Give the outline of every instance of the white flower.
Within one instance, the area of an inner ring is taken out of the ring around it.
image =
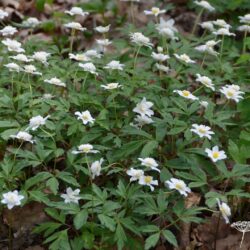
[[[51,54],[44,51],[37,51],[39,52],[35,52],[32,56],[33,59],[42,63],[46,65],[48,65],[47,60],[47,59],[50,55]]]
[[[125,172],[130,176],[131,176],[130,181],[130,182],[139,180],[141,176],[142,177],[144,175],[144,171],[143,170],[139,170],[138,168],[138,170],[133,168],[131,168]]]
[[[0,11],[0,20],[3,20],[4,18],[9,16],[9,15],[5,10],[4,12],[1,8]]]
[[[7,38],[8,39],[3,40],[2,42],[6,47],[7,45],[8,50],[11,51],[17,52],[19,53],[24,52],[24,49],[20,47],[22,46],[21,43],[18,42],[18,41]]]
[[[45,79],[44,82],[54,85],[62,87],[66,87],[66,84],[61,81],[61,80],[55,77],[54,77],[50,79]]]
[[[192,190],[188,187],[187,186],[184,181],[179,179],[173,178],[171,178],[170,181],[166,181],[165,183],[169,188],[170,189],[175,189],[182,195],[187,196],[191,191]]]
[[[72,16],[76,15],[80,15],[84,17],[85,16],[89,14],[88,12],[84,12],[81,8],[77,7],[73,7],[69,10],[71,11],[66,10],[65,13],[70,15]]]
[[[168,73],[170,70],[170,68],[164,65],[156,63],[155,65],[158,70]]]
[[[209,104],[207,101],[200,101],[200,105],[205,108],[207,108]]]
[[[23,69],[23,71],[29,74],[38,75],[42,75],[42,73],[37,71],[36,67],[33,65],[25,65]]]
[[[213,55],[217,55],[219,53],[214,50],[214,46],[217,45],[220,41],[221,40],[215,41],[214,40],[210,40],[208,41],[203,45],[202,45],[195,47],[196,50],[201,52],[206,53]]]
[[[43,93],[42,99],[47,100],[49,100],[53,98],[54,96],[53,95],[49,93],[45,93],[44,95]]]
[[[94,161],[91,165],[90,169],[92,174],[92,179],[96,178],[95,177],[100,175],[101,170],[101,166],[104,160],[103,159],[102,157],[99,161]]]
[[[83,112],[76,111],[78,112],[75,112],[75,115],[79,117],[76,119],[81,120],[82,120],[83,124],[86,125],[89,123],[93,124],[95,120],[91,115],[89,111],[87,110]]]
[[[215,8],[211,6],[209,2],[205,1],[201,0],[203,1],[198,2],[200,1],[194,1],[195,4],[202,7],[203,8],[208,10],[209,11],[214,11],[215,9]]]
[[[8,209],[12,209],[14,206],[18,206],[21,205],[21,200],[25,198],[24,197],[23,195],[19,195],[18,191],[16,190],[12,191],[10,191],[6,193],[3,194],[3,199],[1,201],[2,204],[6,204],[8,208]]]
[[[206,29],[212,32],[213,30],[214,32],[214,26],[212,21],[204,21],[206,22],[201,22],[203,23],[199,24],[203,29]]]
[[[231,216],[231,210],[229,206],[224,202],[220,202],[220,201],[221,200],[217,199],[216,198],[218,206],[220,211],[222,215],[222,216],[227,224],[229,223],[229,218],[227,218]]]
[[[219,30],[213,32],[213,34],[217,35],[228,36],[237,36],[233,33],[230,33],[229,29],[225,28],[222,28],[218,29]]]
[[[151,10],[146,10],[143,12],[147,15],[153,15],[157,17],[157,16],[166,12],[166,10],[161,10],[157,7],[152,7]]]
[[[145,116],[137,115],[135,119],[134,119],[137,123],[136,125],[140,127],[144,126],[145,125],[150,124],[154,122],[150,117],[143,115]]]
[[[64,27],[76,30],[84,31],[87,29],[83,27],[82,26],[80,23],[76,22],[71,22],[66,24],[65,23]]]
[[[145,46],[150,48],[154,45],[151,43],[150,44],[150,39],[142,34],[143,33],[137,32],[133,33],[130,33],[130,38],[132,43],[134,43],[139,46]]]
[[[242,94],[243,96],[244,92],[240,91],[240,87],[237,85],[227,85],[223,87],[220,90],[221,93],[225,95],[226,98],[230,100],[234,100],[235,102],[239,102],[241,98],[242,99],[243,99]]]
[[[224,21],[226,20],[220,19],[215,20],[217,21],[213,21],[213,24],[222,28],[224,28],[228,29],[232,26],[230,25],[229,24]]]
[[[18,64],[14,63],[10,63],[3,65],[10,70],[12,72],[20,72],[21,70],[21,68]]]
[[[17,31],[17,29],[15,27],[11,26],[5,26],[4,28],[0,30],[0,33],[4,36],[10,36],[16,33]]]
[[[237,30],[246,32],[250,33],[250,25],[242,25],[238,27]]]
[[[153,112],[150,108],[154,105],[152,102],[148,102],[144,96],[143,98],[136,106],[133,110],[133,112],[140,114],[141,116],[145,116],[152,117],[150,116],[154,115],[154,110]]]
[[[195,63],[195,61],[190,59],[191,58],[187,55],[185,54],[177,55],[179,54],[174,54],[175,57],[179,60],[188,64],[191,63]]]
[[[97,44],[100,46],[106,47],[107,46],[113,43],[108,39],[96,39]]]
[[[74,154],[87,153],[85,154],[92,153],[96,153],[100,152],[97,150],[93,150],[93,146],[90,144],[82,144],[78,146],[78,150],[73,150],[72,153]]]
[[[193,128],[189,130],[191,131],[198,135],[201,138],[205,137],[209,139],[210,141],[211,139],[211,135],[215,134],[214,133],[209,126],[204,125],[192,124],[192,126]]]
[[[158,186],[158,180],[153,180],[153,177],[151,176],[144,176],[144,175],[140,177],[139,180],[139,184],[141,185],[145,185],[150,187],[151,191],[154,191],[154,186]]]
[[[152,52],[152,55],[151,55],[153,59],[155,59],[157,61],[162,62],[170,58],[169,56],[161,53],[158,53]]]
[[[94,64],[89,62],[90,63],[84,63],[86,64],[79,63],[79,67],[80,67],[86,72],[88,72],[92,74],[98,75],[97,71],[96,73],[96,68]]]
[[[250,24],[250,14],[247,14],[243,16],[239,16],[240,22],[241,23],[243,23]]]
[[[218,146],[215,146],[211,149],[213,150],[211,150],[207,148],[206,147],[205,151],[210,159],[214,162],[216,162],[220,160],[226,159],[227,157],[224,151],[219,151],[219,150]]]
[[[178,37],[175,36],[175,33],[179,31],[174,27],[174,23],[175,23],[174,19],[170,19],[166,21],[162,18],[160,18],[160,23],[158,24],[156,24],[156,29],[158,30],[159,34],[173,40],[178,40]]]
[[[186,90],[175,90],[172,92],[177,93],[181,96],[187,99],[196,100],[200,99],[199,98],[193,95],[190,91]]]
[[[103,34],[103,33],[107,33],[109,31],[110,27],[110,25],[106,26],[97,26],[95,29],[96,31]]]
[[[138,158],[139,161],[141,161],[141,165],[144,166],[151,168],[153,170],[160,172],[160,169],[158,169],[158,164],[155,160],[155,159],[148,157],[144,158]]]
[[[23,62],[29,62],[34,60],[28,58],[26,55],[22,54],[18,54],[15,56],[10,56],[9,58],[15,59],[15,60]]]
[[[61,194],[61,196],[59,196],[65,200],[63,201],[67,204],[68,203],[73,203],[78,204],[80,199],[82,198],[79,197],[80,189],[77,189],[73,191],[72,188],[71,189],[70,187],[66,189],[66,193],[65,194]]]
[[[92,59],[93,58],[101,58],[102,55],[97,51],[95,50],[88,50],[84,53],[85,55],[85,56]]]
[[[134,2],[140,2],[140,0],[120,0],[122,1],[126,1],[129,2],[127,1]]]
[[[214,85],[215,84],[213,84],[211,79],[205,76],[201,76],[200,74],[196,74],[197,78],[196,77],[196,81],[201,83],[207,87],[213,90],[213,91],[215,90]]]
[[[26,27],[31,27],[33,28],[39,25],[40,24],[42,23],[36,18],[34,17],[29,17],[28,19],[23,21],[22,24]]]
[[[90,61],[91,59],[90,58],[85,55],[87,54],[77,54],[75,55],[71,53],[69,53],[69,57],[70,59],[74,59],[74,60],[82,62],[86,61]]]
[[[119,88],[123,87],[118,83],[110,83],[106,85],[102,85],[100,86],[107,90],[110,90]]]
[[[45,125],[46,121],[50,116],[49,115],[43,118],[42,116],[38,115],[39,116],[32,117],[29,121],[29,125],[27,129],[31,129],[32,131],[36,130],[39,126],[44,125]]]
[[[120,61],[118,61],[114,60],[110,62],[105,66],[104,67],[105,69],[118,70],[123,70],[124,64],[121,64]]]
[[[20,140],[32,143],[34,143],[34,140],[31,139],[33,138],[32,135],[24,131],[19,131],[16,135],[12,135],[9,137],[14,138],[15,138]]]

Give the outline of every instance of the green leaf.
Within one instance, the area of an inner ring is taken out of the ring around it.
[[[170,243],[176,247],[178,246],[178,244],[175,236],[172,232],[168,230],[164,230],[163,232],[162,230],[162,233],[166,240]]]
[[[88,211],[85,209],[81,211],[75,216],[73,221],[74,223],[75,228],[78,230],[86,223],[88,216]]]
[[[158,142],[156,141],[150,141],[148,142],[147,142],[145,146],[143,148],[141,152],[141,157],[149,157],[154,151],[158,146]]]
[[[58,191],[59,185],[59,184],[58,180],[54,177],[50,178],[48,181],[47,179],[46,186],[50,188],[50,189],[53,193],[54,194],[56,195]]]
[[[102,225],[103,225],[109,229],[110,231],[114,232],[115,230],[115,224],[116,226],[115,220],[103,214],[99,214],[98,217]]]
[[[155,233],[157,234],[154,234],[148,237],[145,242],[145,250],[147,250],[153,247],[155,247],[158,242],[160,237],[160,233]]]

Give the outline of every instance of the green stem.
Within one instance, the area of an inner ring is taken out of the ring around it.
[[[222,59],[223,50],[224,44],[224,36],[223,34],[222,38],[220,52],[220,63]]]
[[[82,85],[82,89],[84,89],[85,84],[89,73],[87,73],[85,77]]]
[[[247,29],[244,33],[243,47],[242,54],[245,54],[246,50],[246,43],[247,33]]]
[[[141,48],[141,46],[139,46],[137,51],[135,55],[134,64],[134,69],[135,71],[137,60],[137,58]]]
[[[192,93],[193,94],[197,93],[199,91],[204,88],[204,85],[201,86]]]
[[[192,32],[191,34],[194,35],[198,24],[202,15],[202,14],[204,10],[204,9],[203,7],[197,16],[193,27]]]
[[[15,162],[16,160],[16,156],[18,152],[22,146],[23,144],[23,140],[20,145],[17,149],[14,155],[14,157],[13,161]]]
[[[70,52],[74,51],[73,50],[73,47],[74,39],[76,31],[75,29],[72,29],[71,34],[70,47]]]

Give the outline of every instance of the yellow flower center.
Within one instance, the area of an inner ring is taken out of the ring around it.
[[[234,95],[234,92],[230,91],[228,91],[227,94],[230,98],[231,97]]]
[[[175,186],[176,189],[178,190],[182,190],[183,188],[183,187],[180,183],[176,183]]]
[[[150,184],[152,180],[152,177],[150,176],[145,176],[145,180],[144,178],[146,184]]]
[[[213,152],[213,155],[212,153],[213,158],[217,159],[219,156],[219,152]]]
[[[185,90],[183,92],[182,90],[182,94],[186,97],[188,97],[190,94],[190,92]]]
[[[206,130],[202,128],[200,128],[199,131],[200,133],[205,134],[206,132]]]
[[[153,14],[158,14],[159,12],[159,8],[153,7],[151,10]]]
[[[83,116],[82,114],[82,119],[84,120],[88,120],[89,116],[88,118],[88,115],[84,114]]]

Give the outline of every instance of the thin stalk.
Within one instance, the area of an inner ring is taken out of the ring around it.
[[[74,39],[76,31],[75,29],[72,29],[71,34],[70,47],[70,52],[74,51],[73,50],[73,47]]]
[[[113,99],[112,99],[114,107],[115,113],[116,123],[116,125],[118,121],[117,112],[115,101],[115,95]]]
[[[243,240],[244,242],[245,230],[242,235],[241,241],[240,244],[240,250],[242,248]]]
[[[206,55],[206,53],[204,53],[203,59],[201,65],[201,69],[202,69],[205,61]]]
[[[201,17],[204,10],[204,9],[203,7],[197,16],[193,27],[191,35],[192,34],[193,35],[195,33],[196,29]]]
[[[14,159],[13,159],[15,163],[16,159],[16,156],[18,152],[22,146],[23,144],[23,140],[20,145],[16,151],[14,155]]]
[[[222,34],[222,39],[220,51],[220,63],[222,59],[223,50],[224,44],[224,40],[225,36],[223,35]]]
[[[246,50],[246,44],[247,32],[248,34],[247,29],[244,33],[243,47],[242,54],[245,54]]]
[[[137,58],[141,48],[141,46],[139,46],[137,51],[135,55],[134,64],[134,69],[135,71],[137,60]]]
[[[84,89],[85,84],[89,73],[87,73],[85,77],[82,85],[82,89]]]
[[[133,1],[131,1],[130,6],[130,11],[132,22],[135,26],[135,22],[134,9],[134,5]]]
[[[204,88],[204,85],[201,86],[192,93],[193,94],[197,93],[199,91]]]
[[[11,78],[12,92],[12,96],[14,99],[14,73],[12,73]]]

